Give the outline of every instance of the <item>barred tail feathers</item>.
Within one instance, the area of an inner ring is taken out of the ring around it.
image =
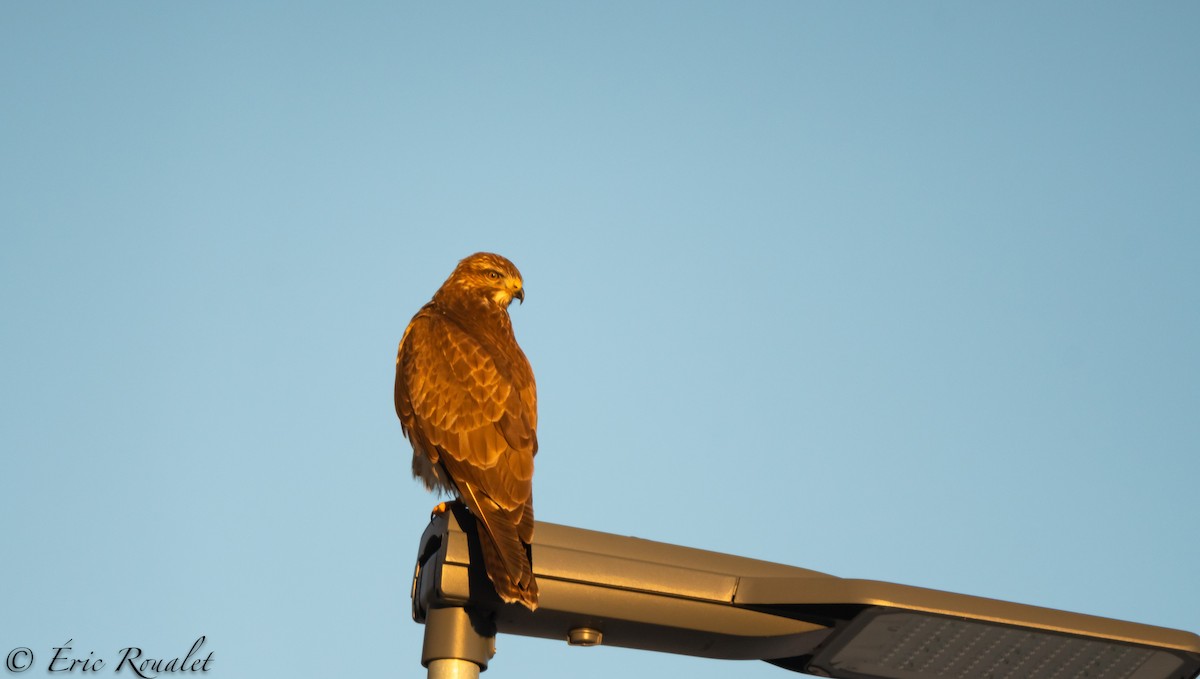
[[[490,498],[466,484],[460,484],[460,496],[477,520],[479,538],[486,572],[501,599],[509,603],[521,603],[531,610],[537,610],[538,588],[533,572],[531,546],[533,518],[528,505],[509,510],[498,505]]]

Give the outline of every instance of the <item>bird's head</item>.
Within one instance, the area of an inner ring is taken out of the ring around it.
[[[479,252],[461,260],[443,288],[452,285],[463,292],[488,298],[502,309],[506,309],[515,297],[523,303],[524,298],[523,281],[520,273],[512,262],[498,254]]]

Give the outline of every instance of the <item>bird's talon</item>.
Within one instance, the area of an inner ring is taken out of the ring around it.
[[[431,518],[435,518],[443,514],[448,510],[448,506],[446,502],[439,502],[431,511]]]

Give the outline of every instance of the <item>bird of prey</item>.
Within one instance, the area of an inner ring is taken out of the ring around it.
[[[519,602],[534,611],[539,593],[532,569],[531,543],[533,534],[532,480],[537,443],[536,387],[533,372],[513,333],[508,308],[513,298],[524,301],[523,278],[508,259],[492,253],[476,253],[460,261],[449,277],[409,323],[398,346],[394,404],[404,433],[413,447],[413,475],[422,479],[427,489],[456,495],[476,518],[485,569],[498,594],[507,602]]]

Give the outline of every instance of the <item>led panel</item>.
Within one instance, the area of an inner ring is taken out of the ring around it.
[[[853,679],[1177,679],[1194,676],[1194,670],[1184,658],[1168,651],[1100,639],[1090,639],[1032,629],[917,612],[876,608],[859,615],[814,657],[808,668],[832,677]]]

